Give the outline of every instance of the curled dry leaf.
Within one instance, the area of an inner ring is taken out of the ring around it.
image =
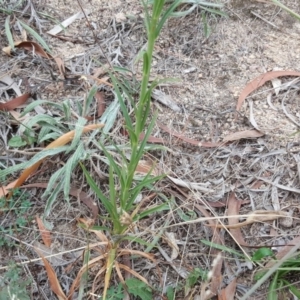
[[[56,294],[59,300],[67,300],[67,296],[64,293],[61,287],[54,270],[53,269],[49,262],[47,261],[39,250],[40,249],[34,248],[35,250],[42,259],[43,262],[45,267],[52,291]]]
[[[243,103],[247,96],[260,87],[266,82],[279,77],[286,76],[300,76],[300,72],[292,71],[272,71],[261,75],[257,77],[248,83],[241,93],[237,102],[236,110],[239,111],[241,108]]]
[[[244,131],[237,132],[230,134],[226,135],[223,139],[224,142],[230,141],[234,141],[242,139],[256,138],[260,137],[264,135],[265,134],[257,130],[246,130]]]
[[[34,53],[39,55],[45,58],[51,58],[51,56],[45,52],[43,48],[37,43],[32,41],[18,41],[14,43],[15,47],[19,48],[23,48],[29,51],[34,51]],[[2,49],[6,54],[11,55],[11,47],[9,46],[7,47],[5,47]]]
[[[165,232],[166,240],[166,241],[171,249],[172,249],[171,256],[171,260],[173,260],[177,258],[179,254],[179,248],[177,244],[176,237],[175,239],[175,234],[172,232]]]
[[[37,216],[36,219],[38,226],[39,229],[41,234],[42,239],[45,245],[45,246],[50,247],[51,245],[51,236],[50,231],[47,230],[44,225],[41,219]]]

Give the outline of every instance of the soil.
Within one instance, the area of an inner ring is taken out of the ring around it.
[[[152,251],[158,263],[157,269],[152,263],[143,260],[133,261],[131,267],[147,279],[158,292],[155,299],[166,299],[161,296],[169,286],[184,285],[188,274],[195,268],[210,270],[217,251],[199,241],[222,241],[227,248],[244,251],[251,256],[257,247],[271,246],[276,255],[300,233],[298,224],[300,183],[299,167],[300,85],[296,76],[285,76],[267,82],[248,97],[237,114],[236,108],[238,98],[248,82],[269,71],[300,71],[300,21],[268,1],[222,0],[227,17],[207,14],[207,25],[211,33],[206,35],[201,8],[184,17],[169,19],[156,43],[151,78],[176,78],[176,82],[161,84],[157,89],[161,91],[159,102],[153,99],[151,112],[159,111],[152,137],[163,138],[167,151],[154,151],[146,157],[156,161],[158,170],[180,181],[175,182],[165,178],[156,187],[175,203],[171,214],[159,214],[140,222],[135,230],[143,238],[150,241],[158,235],[168,215],[170,225],[208,215],[226,215],[236,200],[243,206],[235,212],[242,215],[259,210],[287,212],[287,219],[255,222],[241,229],[243,240],[249,247],[243,247],[232,231],[221,230],[217,233],[202,222],[195,221],[179,226],[172,226],[165,231],[158,248]],[[147,43],[143,22],[143,6],[137,0],[91,1],[82,4],[88,16],[76,20],[58,37],[46,33],[56,25],[52,18],[60,22],[82,10],[76,1],[31,1],[26,14],[20,14],[24,7],[15,12],[15,16],[26,22],[40,34],[52,50],[54,56],[61,58],[67,70],[63,80],[56,64],[20,48],[11,58],[2,51],[0,55],[0,81],[3,75],[11,76],[24,94],[29,87],[36,93],[27,103],[40,99],[61,103],[67,99],[76,110],[76,101],[82,103],[95,81],[82,76],[92,75],[109,60],[111,65],[127,68],[133,72],[125,78],[134,90],[136,78],[141,78],[141,62],[136,63],[140,51]],[[66,266],[53,262],[56,274],[65,292],[69,289],[80,268],[82,249],[94,236],[77,226],[78,218],[91,218],[91,210],[75,198],[71,198],[70,203],[58,198],[47,220],[52,226],[52,251],[61,252]],[[224,259],[219,273],[222,277],[214,291],[215,277],[206,285],[200,280],[187,291],[180,290],[174,299],[200,299],[201,292],[208,288],[217,293],[236,280],[236,288],[230,299],[237,299],[254,284],[253,275],[258,268],[223,250]],[[15,237],[22,248],[1,251],[3,268],[12,259],[19,262],[39,257],[32,250],[33,241],[42,242],[36,222],[32,220],[24,229],[25,235]],[[11,166],[5,155],[16,161],[31,157],[7,146],[10,136],[20,133],[20,129],[11,122],[11,118],[3,111],[0,115],[1,133],[3,147],[0,151],[0,166]],[[38,264],[30,263],[24,270],[33,280],[30,292],[34,299],[56,299],[49,285],[46,272]],[[49,180],[49,176],[67,161],[67,156],[58,156],[44,163],[38,179],[30,179],[31,183]],[[29,189],[33,205],[29,215],[43,215],[42,189]],[[258,137],[237,139],[228,143],[222,143],[230,134],[255,129],[262,134]],[[112,131],[112,139],[121,144],[126,142],[126,137],[121,134],[122,120],[120,113],[116,126]],[[97,86],[104,93],[107,106],[113,101],[113,93],[108,80]],[[1,48],[8,46],[4,26],[7,15],[0,11]],[[77,187],[89,193],[78,168],[72,178]],[[286,0],[281,2],[300,15],[299,0]],[[256,299],[266,299],[267,283],[252,296]],[[8,214],[0,213],[0,226],[8,226]],[[43,144],[30,146],[22,151],[37,151]],[[1,103],[16,95],[2,93]],[[171,105],[166,106],[160,102],[167,95]],[[170,135],[159,124],[166,126],[174,132]],[[124,246],[142,250],[141,246],[129,244]],[[205,147],[206,143],[218,143],[217,147]],[[91,272],[91,279],[101,267],[99,266]],[[20,32],[15,24],[14,32],[20,36]],[[43,106],[47,114],[52,114],[47,106]],[[7,180],[12,181],[19,174],[14,174]],[[105,80],[107,73],[98,75]],[[22,112],[25,105],[15,111]],[[13,1],[6,6],[14,7]],[[119,282],[116,275],[113,282]],[[189,7],[184,4],[180,9]],[[100,170],[105,175],[107,170]]]

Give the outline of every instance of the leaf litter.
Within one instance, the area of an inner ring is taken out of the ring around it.
[[[292,154],[298,151],[297,141],[290,139],[288,149],[282,144],[270,144],[270,137],[257,118],[254,99],[249,117],[244,116],[253,126],[249,125],[222,131],[216,125],[220,117],[218,113],[207,113],[203,126],[210,126],[206,136],[199,134],[199,129],[189,122],[188,115],[194,112],[182,110],[182,104],[177,97],[171,96],[176,117],[172,119],[165,108],[159,117],[155,137],[150,137],[149,142],[165,144],[172,150],[160,157],[159,163],[172,180],[164,181],[158,187],[161,193],[167,184],[175,190],[175,184],[184,190],[186,203],[181,203],[181,209],[186,210],[187,205],[201,216],[210,217],[216,214],[223,214],[225,210],[220,207],[208,207],[209,203],[223,203],[227,206],[228,223],[234,225],[239,223],[239,215],[246,215],[255,211],[268,211],[297,203],[299,165]],[[102,96],[105,96],[105,105],[96,97],[94,109],[88,118],[98,119],[113,101],[109,81],[93,78],[93,72],[100,66],[94,62],[95,55],[99,60],[99,47],[92,47],[74,55],[70,53],[76,48],[72,46],[64,49],[60,59],[56,60],[57,69],[50,64],[50,69],[57,78],[62,77],[61,85],[51,82],[41,87],[39,93],[44,99],[60,101],[66,93],[65,87],[73,86],[69,94],[72,104],[72,112],[75,113],[75,107],[83,101],[87,92],[92,84],[96,83]],[[115,64],[121,66],[133,61],[140,46],[141,25],[126,17],[103,30],[100,34],[100,38],[106,41],[104,48],[111,61]],[[178,241],[186,239],[187,245],[193,245],[193,235],[198,236],[198,230],[216,243],[234,245],[230,236],[234,237],[236,243],[244,248],[253,245],[264,245],[266,232],[261,230],[253,239],[245,228],[228,228],[230,233],[224,238],[220,237],[221,228],[212,231],[199,223],[193,232],[185,236],[182,231],[174,229],[170,239],[177,243],[170,255],[168,262],[178,266],[184,261],[186,253]],[[297,120],[291,113],[291,98],[281,100],[278,107],[278,98],[298,87],[296,80],[286,82],[283,77],[281,84],[277,82],[271,93],[271,99],[265,101],[272,104],[274,108],[283,112],[292,122]],[[289,71],[275,71],[260,75],[249,83],[241,93],[237,105],[237,110],[241,110],[245,98],[267,82],[278,77],[299,76],[299,72]],[[229,283],[222,276],[222,262],[220,261],[213,275],[210,289],[215,295]],[[25,41],[15,44],[17,51],[24,49],[47,59],[51,57],[36,42]],[[126,143],[126,135],[119,134],[120,122],[117,109],[107,133],[111,134],[117,144]],[[192,265],[201,262],[204,268],[211,268],[211,263],[204,257],[198,260],[188,260],[186,269],[178,267],[176,273],[184,272],[187,277]],[[60,293],[54,274],[48,264],[47,268],[56,292]],[[163,223],[149,220],[153,232],[158,231]],[[50,79],[49,74],[41,73],[40,79],[32,78],[33,82]],[[188,248],[195,253],[204,253],[199,245]],[[5,109],[22,111],[22,103]],[[84,38],[87,44],[93,39],[89,31]],[[168,253],[169,247],[160,242],[159,248]],[[28,54],[22,60],[29,63],[34,58]],[[209,256],[218,252],[213,249],[206,249]],[[141,162],[142,173],[150,168]],[[175,209],[174,216],[175,223],[180,221]],[[88,79],[81,82],[77,79],[84,75]],[[240,206],[245,201],[251,202],[250,207],[246,205]],[[11,162],[1,159],[7,167]],[[196,120],[201,120],[203,114],[198,114]],[[192,74],[181,72],[186,76],[193,76],[196,71]],[[98,164],[101,169],[106,170],[104,164]],[[254,187],[256,181],[260,181],[260,186]],[[217,221],[208,221],[213,227]],[[128,77],[126,84],[135,79]],[[121,36],[124,43],[117,44]],[[73,83],[70,75],[76,75]],[[68,30],[72,33],[72,23]],[[24,93],[24,85],[19,87]],[[2,188],[7,189],[10,182]],[[194,225],[185,225],[185,229]],[[288,233],[293,235],[293,228]],[[12,179],[18,176],[15,172]],[[94,217],[97,213],[91,210]],[[239,118],[236,123],[241,125]],[[6,154],[2,149],[1,155]],[[206,290],[202,285],[202,292]],[[104,184],[99,179],[99,184]],[[156,63],[160,63],[159,58]],[[137,269],[142,273],[142,269]],[[230,293],[234,293],[234,288]]]

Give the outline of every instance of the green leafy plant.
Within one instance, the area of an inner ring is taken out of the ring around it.
[[[13,263],[9,263],[7,271],[1,276],[0,277],[0,300],[22,299],[26,300],[30,300],[30,298],[27,291],[27,287],[29,287],[31,283],[30,279],[25,280],[22,276],[22,270],[18,266]]]
[[[147,48],[143,55],[143,73],[138,102],[136,104],[131,94],[121,82],[111,73],[111,77],[123,116],[125,120],[126,128],[128,132],[130,143],[130,156],[128,159],[123,151],[115,144],[115,150],[121,158],[121,162],[117,163],[114,157],[101,141],[98,142],[108,161],[109,167],[109,195],[106,195],[98,186],[82,163],[81,164],[84,173],[88,183],[98,197],[108,213],[108,217],[112,224],[111,233],[114,237],[110,243],[106,264],[107,265],[105,277],[106,286],[104,288],[103,299],[106,299],[108,285],[120,244],[133,222],[145,217],[156,212],[169,209],[168,204],[166,203],[149,208],[141,212],[135,202],[138,196],[144,188],[152,189],[154,183],[162,177],[160,176],[152,176],[151,171],[138,182],[135,181],[135,172],[138,165],[145,152],[146,145],[155,123],[156,115],[149,120],[151,95],[153,90],[160,81],[155,81],[149,84],[152,59],[155,42],[159,35],[164,24],[181,1],[176,0],[164,11],[165,0],[154,0],[151,13],[146,3],[142,1],[144,7],[145,17],[145,24],[147,36]],[[132,120],[127,107],[126,98],[134,110],[134,120]],[[142,142],[139,139],[143,136]]]
[[[278,0],[271,0],[274,4],[278,6],[287,12],[300,21],[300,15],[298,14],[297,13],[286,6],[280,1]]]
[[[17,232],[19,235],[23,229],[21,228],[30,222],[32,218],[31,216],[26,216],[30,210],[31,206],[30,198],[28,193],[20,190],[19,189],[15,189],[11,198],[6,200],[4,197],[0,198],[0,213],[2,214],[7,213],[11,214],[11,217],[14,221],[9,224],[0,224],[0,246],[5,246],[12,247],[16,244],[6,235],[12,235]]]
[[[194,286],[198,281],[200,279],[203,281],[207,280],[207,275],[208,271],[204,270],[201,268],[196,268],[191,272],[190,273],[188,277],[187,277],[185,286],[185,290],[187,293],[187,290]],[[186,292],[185,294],[187,294]]]
[[[298,252],[293,258],[291,258],[284,262],[282,264],[274,273],[271,278],[268,290],[268,300],[276,300],[281,293],[282,295],[285,291],[287,289],[300,300],[300,289],[298,288],[292,283],[290,281],[291,278],[297,278],[300,270],[300,257]],[[275,256],[272,250],[268,248],[261,248],[254,253],[252,259],[256,261],[261,261],[267,258],[272,258],[270,259],[275,260]],[[254,278],[256,280],[263,279],[266,273],[265,269],[257,272]]]

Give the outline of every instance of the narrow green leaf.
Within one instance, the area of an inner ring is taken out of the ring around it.
[[[20,116],[21,117],[25,116],[28,112],[32,111],[35,107],[40,105],[43,104],[47,104],[52,106],[61,111],[63,111],[63,109],[61,105],[54,102],[43,100],[36,100],[26,106]]]
[[[113,205],[108,198],[104,195],[90,175],[82,163],[80,163],[82,169],[84,173],[88,183],[93,190],[95,192],[99,199],[102,203],[107,211],[114,224],[114,228],[119,229],[117,228],[121,228],[121,225],[119,220],[119,216],[117,211]]]
[[[234,254],[240,257],[245,257],[244,255],[236,251],[225,246],[213,243],[209,241],[203,240],[201,240],[202,243],[209,246],[220,250],[225,251],[229,253]]]
[[[137,215],[135,219],[138,220],[153,214],[158,212],[165,211],[169,211],[170,209],[169,205],[165,203],[164,204],[158,205],[148,209],[146,209],[142,212]]]
[[[155,36],[155,40],[159,35],[161,30],[166,21],[171,15],[178,5],[181,4],[182,0],[175,0],[169,7],[161,18],[156,28]]]
[[[115,92],[117,95],[118,100],[124,117],[125,118],[125,122],[127,127],[133,130],[133,125],[127,110],[125,103],[118,86],[118,82],[116,78],[111,74],[110,74],[115,90]]]
[[[291,284],[290,283],[288,287],[291,292],[299,299],[300,299],[300,291],[295,285]]]
[[[13,51],[15,50],[13,36],[10,29],[10,15],[8,15],[5,21],[5,32],[10,46]]]
[[[98,87],[94,85],[90,90],[87,96],[84,104],[83,113],[82,117],[84,117],[88,115],[90,111],[91,105],[94,100],[94,96],[96,95],[98,88]]]
[[[228,17],[228,15],[224,12],[220,10],[214,9],[204,6],[200,6],[200,8],[209,12],[213,14],[218,15],[225,17]]]
[[[110,200],[112,204],[115,208],[117,207],[116,200],[117,200],[116,197],[116,187],[114,183],[114,179],[113,168],[110,164],[109,169],[109,188],[110,196]]]
[[[78,144],[80,141],[83,130],[84,125],[88,122],[87,121],[85,118],[80,117],[75,125],[75,134],[71,144],[67,152],[65,153],[67,154],[78,146]]]
[[[278,273],[276,271],[275,275],[272,280],[269,287],[268,292],[267,300],[276,300],[278,299],[277,294],[278,277]]]
[[[45,50],[51,54],[51,51],[47,44],[41,36],[34,30],[29,26],[23,22],[19,20],[18,20],[24,29],[30,33],[39,43]]]

